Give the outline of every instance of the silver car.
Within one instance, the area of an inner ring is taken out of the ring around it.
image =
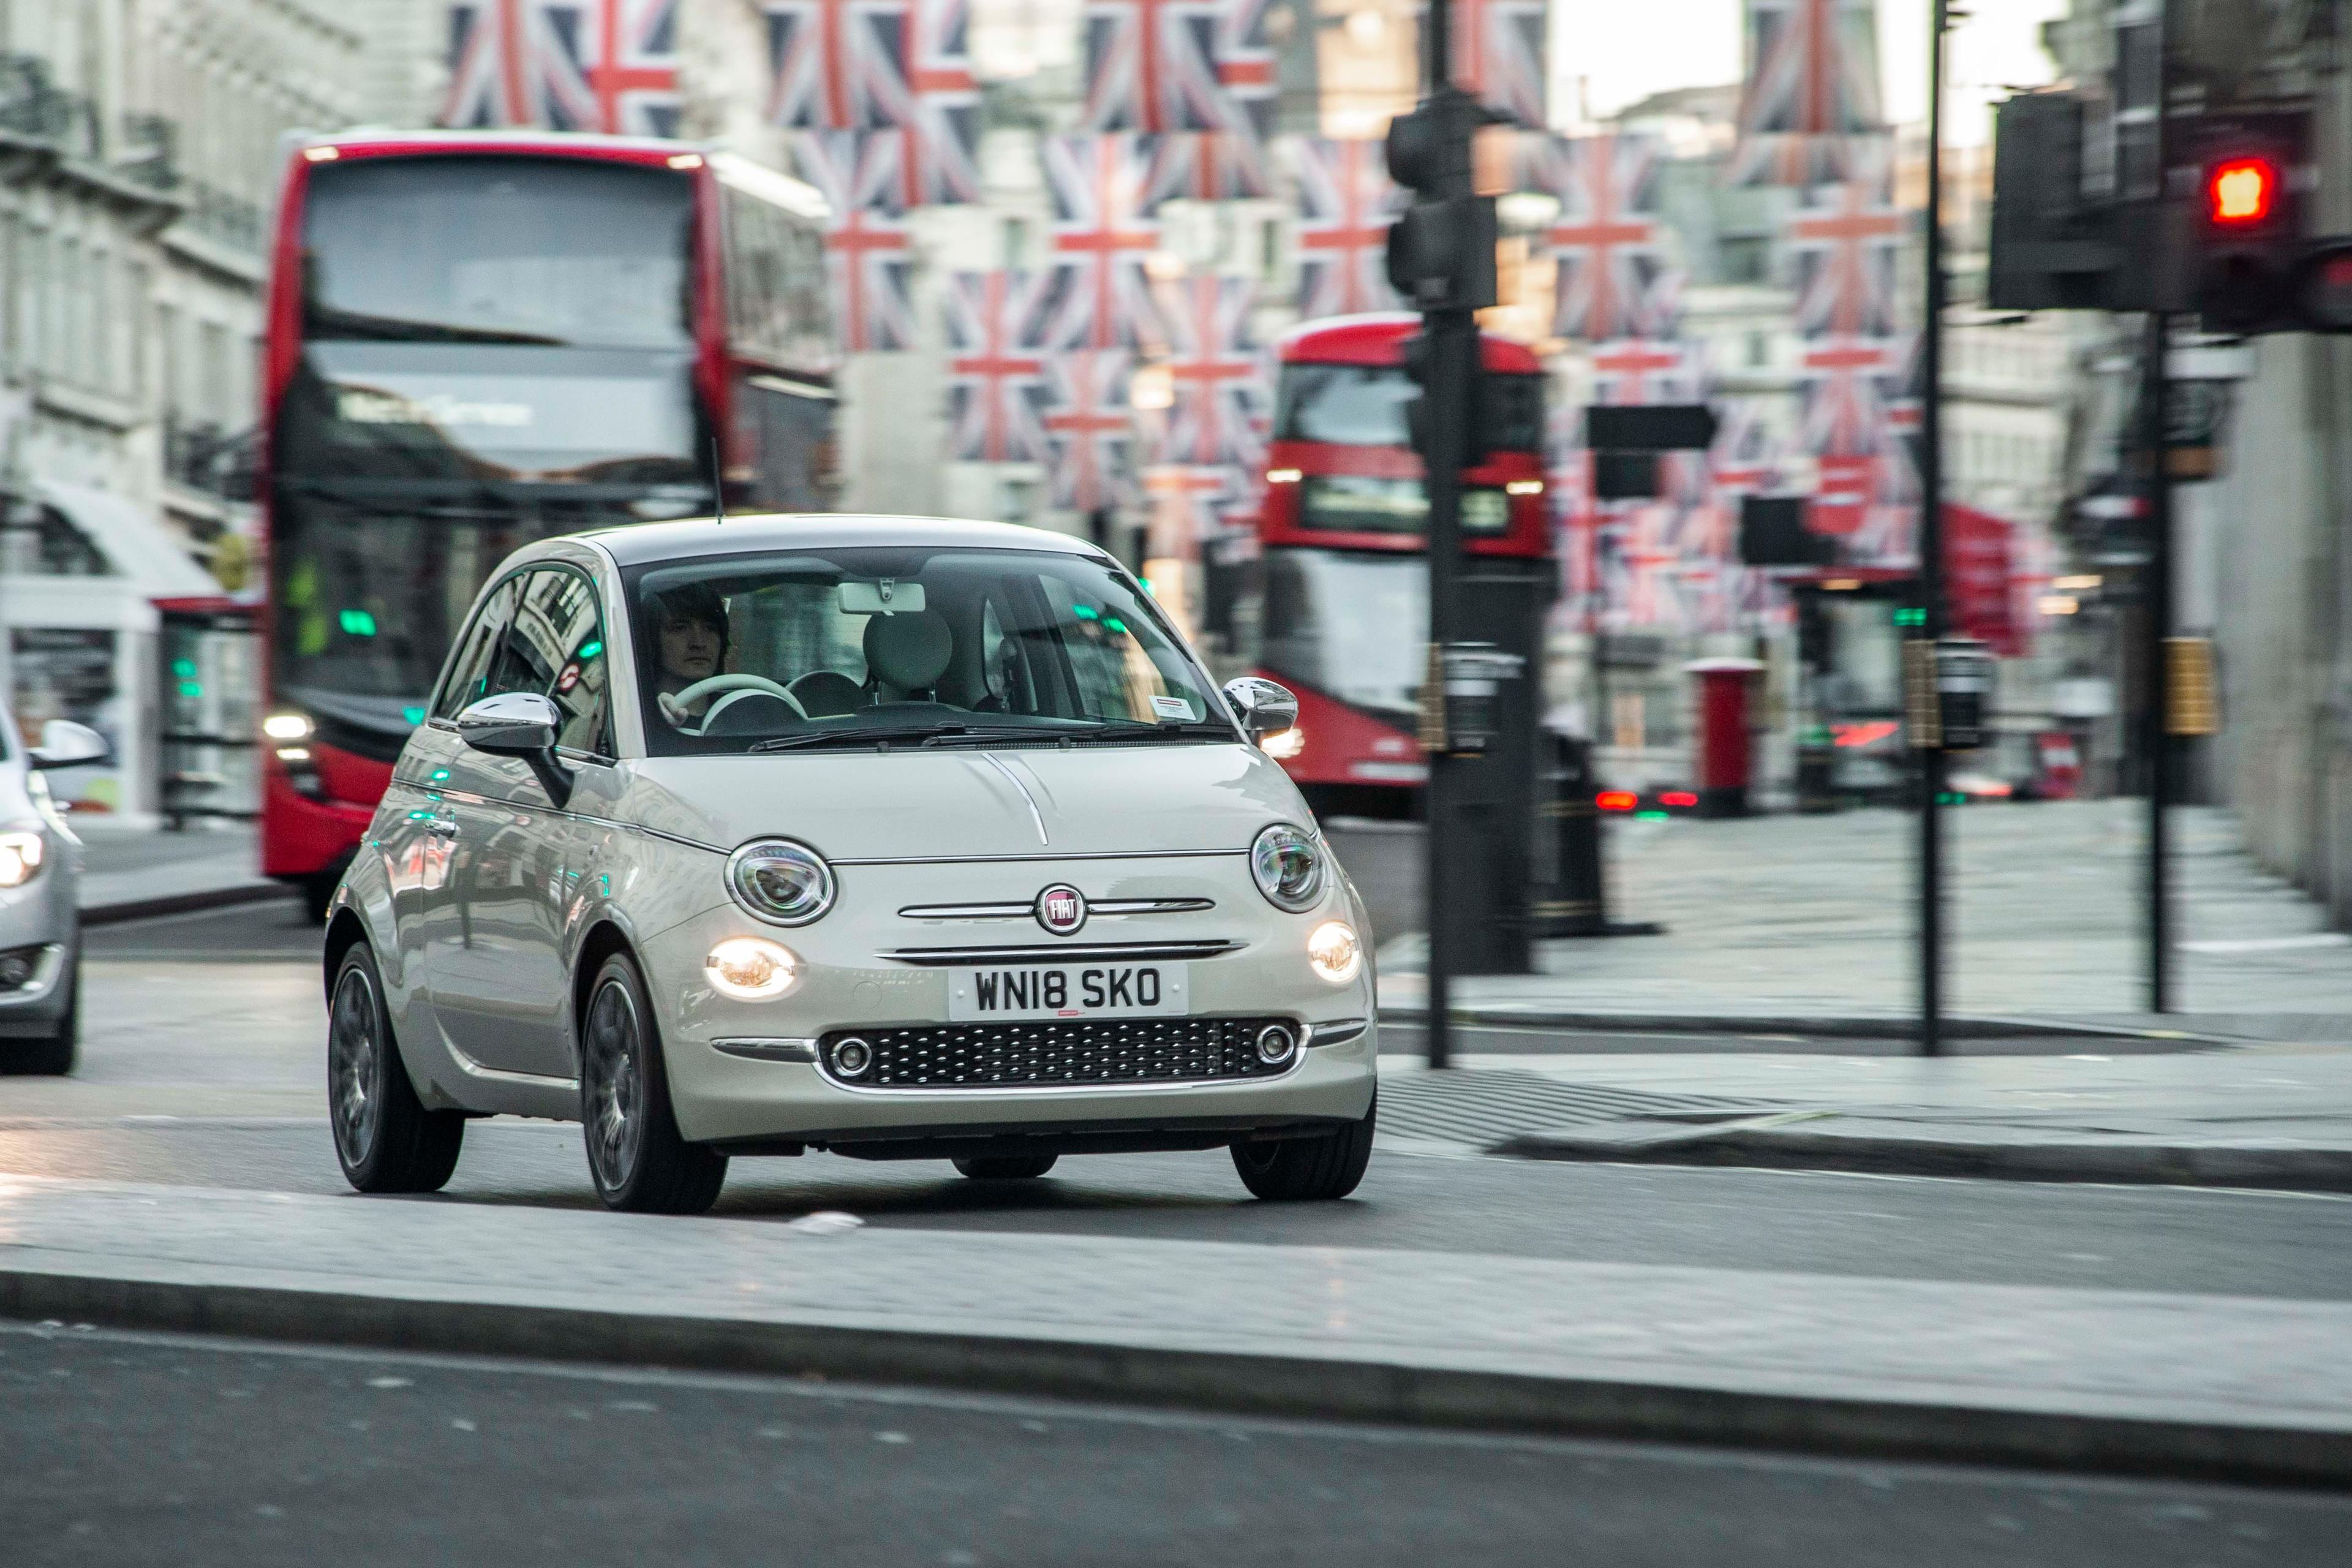
[[[38,1074],[70,1073],[78,1050],[80,945],[79,907],[82,846],[53,803],[42,773],[47,770],[104,761],[110,748],[98,731],[67,720],[47,723],[38,748],[27,748],[12,717],[0,711],[0,1069]]]
[[[450,1177],[469,1116],[508,1114],[582,1121],[594,1187],[614,1208],[696,1213],[714,1202],[731,1157],[827,1151],[866,1159],[950,1159],[967,1177],[1025,1181],[1073,1152],[1229,1148],[1242,1182],[1262,1198],[1338,1198],[1362,1176],[1373,1135],[1376,1023],[1365,911],[1290,780],[1256,742],[1295,723],[1297,701],[1274,682],[1244,679],[1220,691],[1143,584],[1083,541],[1002,524],[824,515],[639,525],[532,544],[508,560],[479,597],[331,910],[325,951],[332,1127],[345,1174],[362,1191],[427,1191]]]

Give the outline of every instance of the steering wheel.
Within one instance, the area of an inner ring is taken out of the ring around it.
[[[687,710],[692,703],[705,697],[728,691],[758,690],[782,700],[802,720],[809,717],[803,706],[781,685],[762,676],[742,672],[719,674],[689,685],[675,695],[662,694],[657,701],[666,718],[681,727],[691,717]]]

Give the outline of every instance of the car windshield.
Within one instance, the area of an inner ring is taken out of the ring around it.
[[[712,557],[638,568],[625,574],[648,752],[665,755],[887,743],[984,744],[1236,737],[1213,684],[1132,579],[1095,559],[1068,553],[1009,550],[840,548]]]

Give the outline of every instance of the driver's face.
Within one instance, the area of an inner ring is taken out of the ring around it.
[[[719,630],[708,621],[694,617],[667,620],[660,633],[661,657],[665,673],[674,679],[691,684],[717,673],[721,644]]]

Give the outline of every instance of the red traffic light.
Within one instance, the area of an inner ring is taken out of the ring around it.
[[[2275,163],[2264,157],[2237,157],[2219,163],[2210,168],[2206,184],[2209,220],[2217,227],[2234,228],[2258,226],[2270,218],[2278,201],[2279,172]]]

